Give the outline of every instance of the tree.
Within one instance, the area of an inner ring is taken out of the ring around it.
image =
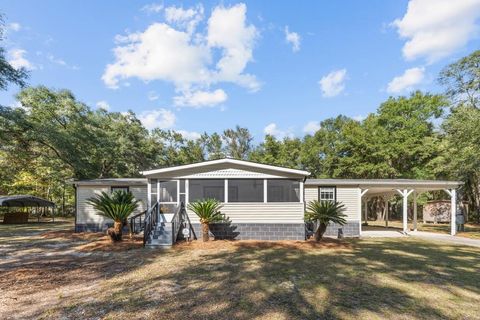
[[[445,67],[441,72],[438,79],[440,83],[446,87],[446,93],[452,100],[456,106],[464,105],[468,105],[478,109],[480,106],[480,49],[471,54]]]
[[[124,114],[116,113],[110,113],[104,110],[93,111],[86,105],[76,100],[72,93],[66,90],[54,91],[42,86],[34,88],[27,88],[18,93],[18,99],[23,107],[14,109],[6,107],[0,107],[0,142],[10,152],[28,157],[36,156],[53,157],[58,159],[72,171],[72,176],[79,179],[127,176],[138,176],[140,169],[151,166],[154,161],[155,147],[146,130],[133,113]]]
[[[106,217],[113,220],[114,224],[113,228],[109,228],[107,231],[113,242],[122,241],[122,229],[128,218],[138,207],[139,200],[136,200],[131,192],[123,191],[116,191],[110,194],[103,192],[95,197],[87,199],[87,203],[90,203],[94,209],[98,211],[98,215]]]
[[[338,117],[326,119],[320,123],[320,129],[313,135],[309,135],[305,136],[301,145],[300,156],[300,162],[303,168],[311,172],[313,177],[324,178],[337,178],[339,159],[345,156],[342,152],[341,147],[344,143],[344,127],[350,124],[358,125],[358,123],[348,117],[340,115]]]
[[[480,223],[480,119],[480,110],[472,106],[462,105],[453,109],[451,114],[445,121],[442,126],[445,133],[440,156],[434,161],[433,166],[436,170],[437,176],[450,179],[462,180],[465,184],[461,190],[465,200],[469,202],[471,214],[470,216]]]
[[[205,199],[198,201],[192,202],[188,204],[188,209],[192,211],[200,218],[200,222],[202,226],[202,241],[209,241],[209,224],[224,221],[224,215],[219,210],[223,207],[217,200],[213,199]]]
[[[28,73],[26,69],[22,68],[16,69],[6,60],[5,55],[5,49],[2,47],[0,47],[0,90],[6,90],[11,82],[23,88],[26,84],[26,80],[28,77]],[[3,17],[4,16],[0,15],[0,41],[4,40],[3,39],[4,31],[4,22]]]
[[[201,136],[200,140],[202,144],[204,147],[204,152],[208,160],[212,160],[221,159],[225,157],[225,154],[223,150],[223,145],[222,138],[218,133],[214,133],[210,135],[209,136],[206,132]]]
[[[347,223],[345,219],[346,215],[342,213],[345,211],[345,206],[339,202],[329,201],[323,201],[313,200],[308,203],[307,208],[305,215],[305,220],[308,222],[314,222],[317,224],[314,237],[315,241],[320,241],[324,234],[329,223],[332,222],[343,226]]]
[[[441,95],[425,94],[417,91],[406,97],[390,98],[380,106],[377,113],[369,115],[361,124],[349,123],[343,127],[343,142],[340,148],[341,157],[335,175],[340,177],[373,178],[433,178],[433,173],[429,170],[428,163],[438,155],[438,141],[439,137],[432,120],[440,118],[444,110],[448,105],[448,101]]]
[[[226,154],[231,157],[237,159],[247,159],[248,155],[252,148],[252,145],[251,145],[253,138],[248,129],[247,128],[243,128],[237,125],[235,129],[228,129],[224,131],[222,137],[226,144]]]
[[[436,171],[438,176],[453,179],[461,179],[465,184],[462,189],[463,199],[468,201],[472,213],[469,217],[475,217],[480,224],[480,102],[480,49],[471,54],[458,60],[444,68],[439,75],[439,82],[446,87],[446,94],[451,98],[451,112],[442,125],[444,135],[441,145],[441,154],[432,164]]]

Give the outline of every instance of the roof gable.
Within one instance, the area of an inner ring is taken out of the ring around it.
[[[281,177],[288,178],[303,178],[311,174],[306,171],[281,167],[240,160],[226,158],[224,159],[214,160],[191,164],[151,170],[142,172],[145,177],[171,177],[194,178],[275,178]]]

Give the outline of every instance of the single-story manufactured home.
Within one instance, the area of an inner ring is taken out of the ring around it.
[[[200,222],[197,216],[187,208],[187,203],[207,198],[216,199],[223,204],[221,211],[227,218],[227,222],[211,225],[210,230],[214,237],[222,238],[276,240],[304,240],[306,236],[304,217],[306,205],[310,200],[329,201],[337,201],[344,204],[347,223],[343,226],[329,225],[326,234],[336,236],[340,227],[345,237],[359,237],[362,233],[362,209],[367,207],[364,203],[371,197],[381,195],[387,196],[397,194],[403,197],[403,230],[407,233],[407,208],[409,195],[415,202],[419,193],[436,190],[444,190],[451,196],[452,212],[456,207],[456,190],[462,182],[452,181],[410,180],[402,179],[377,180],[361,179],[308,179],[309,172],[302,170],[281,167],[240,160],[226,158],[141,172],[145,178],[131,178],[80,180],[73,183],[76,190],[76,212],[75,231],[104,231],[112,222],[96,213],[86,200],[102,192],[112,192],[118,190],[129,190],[141,203],[131,222],[143,231],[146,243],[153,245],[170,245],[175,242],[182,226],[188,226],[193,234],[200,234]],[[452,234],[455,234],[455,214],[452,215]],[[414,226],[416,226],[416,209],[414,215]]]

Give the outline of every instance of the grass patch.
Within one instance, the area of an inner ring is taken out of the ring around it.
[[[0,287],[3,293],[0,302],[0,313],[25,318],[80,318],[139,319],[155,318],[168,319],[391,319],[477,318],[480,313],[480,248],[456,246],[430,242],[415,238],[346,240],[342,241],[330,240],[320,244],[298,241],[265,242],[255,241],[215,241],[205,244],[198,242],[178,245],[166,250],[140,248],[122,251],[109,252],[101,250],[80,251],[79,245],[93,239],[33,236],[28,243],[41,250],[41,258],[25,246],[25,237],[17,234],[6,258],[0,262],[3,272]],[[61,249],[49,249],[55,241],[69,244]],[[5,240],[0,229],[0,244]],[[21,271],[28,281],[21,281]]]
[[[436,224],[430,223],[424,223],[419,221],[417,224],[417,229],[420,231],[433,232],[437,233],[450,234],[450,224],[440,223]],[[465,225],[465,232],[457,232],[457,236],[475,239],[480,239],[480,225],[478,224],[469,223]],[[368,227],[362,227],[368,230],[370,228],[374,227],[385,228],[385,222],[377,221],[368,221]],[[402,221],[395,220],[388,222],[389,228],[394,229],[403,229]],[[408,227],[413,231],[413,223],[409,220]]]

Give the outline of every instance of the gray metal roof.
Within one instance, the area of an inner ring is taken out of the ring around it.
[[[122,186],[145,185],[147,184],[148,180],[145,178],[107,178],[103,179],[99,179],[81,180],[75,180],[71,183],[74,185],[103,185]]]
[[[0,206],[13,207],[55,207],[55,203],[45,199],[38,197],[27,195],[12,195],[10,196],[0,196]]]
[[[310,185],[314,186],[321,185],[337,185],[348,186],[371,187],[417,187],[424,188],[435,187],[439,188],[446,187],[458,187],[464,184],[460,181],[434,180],[428,180],[406,179],[307,179],[304,185]]]

